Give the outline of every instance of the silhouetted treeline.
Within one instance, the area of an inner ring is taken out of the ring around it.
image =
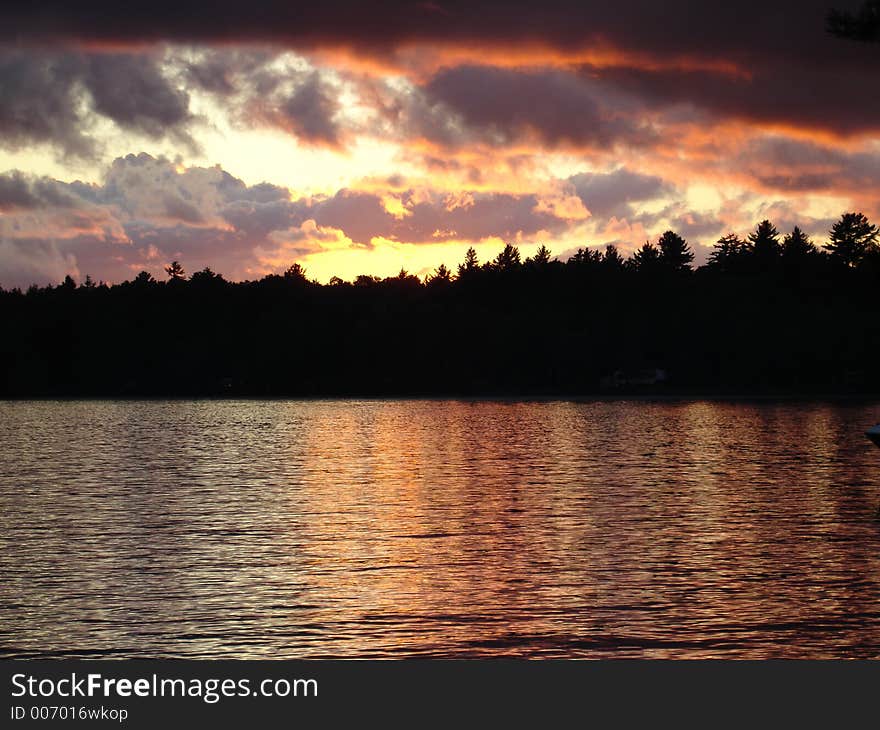
[[[842,38],[864,42],[880,42],[880,0],[865,0],[856,12],[832,9],[827,16],[827,28],[832,34]]]
[[[880,254],[876,228],[860,213],[846,213],[834,226],[827,241],[818,246],[797,228],[784,236],[765,220],[745,240],[729,234],[717,242],[708,263],[694,270],[691,246],[671,230],[625,260],[612,245],[601,251],[583,247],[565,263],[554,259],[545,247],[528,259],[510,244],[492,261],[480,262],[472,248],[454,272],[442,265],[425,281],[406,273],[383,279],[362,275],[352,282],[334,279],[326,286],[310,281],[297,263],[283,275],[270,275],[256,282],[230,283],[207,268],[190,276],[177,261],[167,267],[168,281],[160,282],[144,271],[132,280],[111,286],[67,279],[60,286],[0,292],[2,327],[2,395],[215,395],[571,394],[649,389],[674,392],[839,391],[880,391]]]

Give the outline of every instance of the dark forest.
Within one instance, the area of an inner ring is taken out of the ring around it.
[[[442,266],[423,280],[404,271],[392,278],[358,277],[353,283],[334,278],[325,286],[310,280],[300,264],[257,281],[234,283],[208,269],[189,275],[178,261],[167,266],[168,281],[157,281],[146,272],[116,285],[66,279],[61,285],[0,292],[2,331],[2,394],[6,396],[181,396],[584,395],[600,393],[650,393],[728,395],[880,392],[877,364],[880,360],[880,251],[877,228],[860,213],[845,213],[818,245],[797,228],[785,235],[765,220],[745,240],[731,234],[717,241],[707,264],[693,269],[693,253],[687,242],[670,230],[624,259],[613,245],[603,251],[584,247],[563,263],[543,247],[528,259],[510,244],[492,261],[479,262],[473,248],[454,272]]]

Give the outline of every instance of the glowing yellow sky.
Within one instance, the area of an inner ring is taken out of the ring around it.
[[[548,143],[526,129],[520,138],[500,146],[479,137],[447,146],[407,132],[382,116],[381,104],[371,97],[371,80],[380,77],[395,94],[416,94],[415,82],[449,63],[474,62],[463,49],[423,50],[419,55],[404,51],[386,66],[361,67],[346,54],[316,53],[312,61],[292,53],[279,54],[269,65],[277,74],[323,74],[322,78],[335,95],[345,133],[341,145],[311,143],[245,109],[232,113],[217,97],[194,88],[186,88],[193,120],[190,131],[199,148],[192,150],[175,138],[157,139],[122,129],[96,116],[92,131],[101,148],[93,160],[62,155],[48,146],[33,145],[16,150],[0,148],[0,170],[20,170],[66,182],[81,180],[101,186],[113,158],[141,152],[173,161],[179,174],[189,169],[219,167],[249,187],[265,182],[288,189],[290,200],[331,197],[342,189],[374,193],[391,216],[402,220],[411,214],[402,196],[461,196],[463,201],[477,193],[537,196],[536,212],[548,212],[567,225],[509,238],[528,256],[542,243],[561,256],[584,246],[615,242],[626,254],[669,227],[692,225],[696,238],[690,239],[701,261],[714,240],[701,231],[746,233],[762,217],[790,218],[795,212],[817,222],[833,218],[849,207],[877,203],[872,192],[857,189],[824,192],[788,190],[780,194],[755,181],[777,169],[751,170],[738,158],[757,141],[780,138],[806,140],[850,151],[880,152],[880,143],[870,137],[836,140],[799,130],[784,132],[759,123],[721,121],[710,131],[699,123],[659,117],[641,120],[662,132],[651,145],[629,147]],[[395,275],[401,268],[424,277],[442,263],[454,270],[472,245],[483,262],[494,257],[506,241],[496,234],[469,240],[453,231],[448,239],[434,243],[387,239],[378,234],[369,241],[354,242],[344,230],[308,221],[292,232],[274,231],[265,242],[256,242],[251,260],[238,264],[239,275],[254,277],[285,270],[295,259],[306,265],[309,275],[323,282],[336,275],[349,280],[360,274]],[[600,216],[593,213],[590,200],[578,197],[571,179],[588,173],[611,174],[621,169],[669,182],[662,192]],[[164,259],[180,254],[159,240],[151,250],[125,265],[133,271],[143,266],[160,275]],[[543,67],[564,68],[573,61],[540,48],[521,52]],[[586,60],[599,69],[623,62],[611,49],[598,49]],[[517,68],[516,54],[501,57],[495,52],[482,60],[502,67]],[[198,59],[198,52],[176,49],[168,52],[168,69],[174,59]],[[670,59],[671,68],[690,68],[688,59]],[[224,271],[223,250],[217,250],[214,268]],[[27,223],[32,228],[55,218],[35,217]],[[716,73],[742,75],[737,68],[718,67]],[[126,236],[115,222],[112,235],[121,242]],[[649,69],[658,61],[646,58],[637,61]]]

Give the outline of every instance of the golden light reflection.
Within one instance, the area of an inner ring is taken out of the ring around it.
[[[0,562],[13,601],[0,601],[0,619],[17,640],[7,654],[49,656],[73,650],[94,656],[237,657],[489,656],[745,658],[875,656],[879,629],[875,604],[880,578],[879,538],[873,518],[880,489],[876,449],[861,434],[877,417],[877,406],[817,403],[629,401],[248,401],[20,402],[6,408],[0,474],[15,474],[0,485],[0,529],[10,538]]]

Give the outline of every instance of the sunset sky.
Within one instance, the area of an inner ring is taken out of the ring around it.
[[[144,269],[164,279],[163,266],[175,258],[190,272],[209,266],[233,280],[258,278],[300,261],[317,280],[407,270],[422,276],[442,262],[453,268],[471,245],[485,261],[510,240],[529,254],[542,242],[563,260],[579,247],[616,243],[627,253],[670,227],[688,238],[701,264],[715,240],[729,231],[745,233],[768,217],[785,233],[796,223],[822,241],[834,219],[848,209],[880,218],[880,47],[835,39],[823,31],[828,7],[854,8],[852,0],[772,0],[735,3],[549,0],[527,3],[433,0],[422,2],[245,2],[230,0],[207,2],[14,2],[0,9],[0,286],[56,283],[67,274],[117,283]]]

